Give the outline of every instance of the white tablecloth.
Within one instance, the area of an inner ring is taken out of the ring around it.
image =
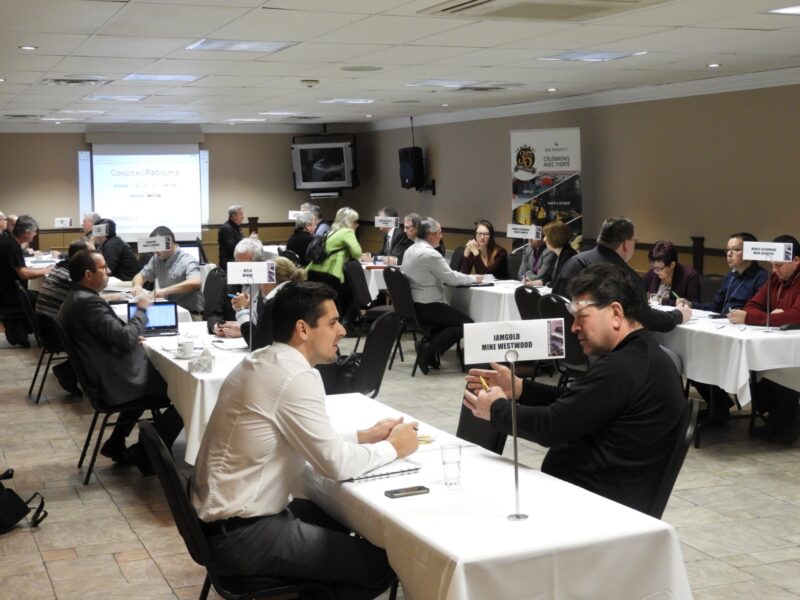
[[[183,419],[186,435],[186,462],[193,464],[204,432],[224,380],[233,369],[246,355],[246,349],[230,350],[220,350],[210,343],[216,337],[207,334],[206,322],[193,322],[180,324],[181,337],[188,336],[195,341],[196,349],[205,346],[210,348],[215,357],[215,364],[212,373],[188,373],[188,360],[175,358],[174,353],[179,337],[160,337],[148,338],[144,344],[145,351],[153,364],[167,382],[167,394]]]
[[[465,288],[445,286],[445,302],[467,315],[476,322],[487,322],[517,320],[521,318],[515,302],[514,295],[516,288],[521,285],[519,281],[495,281],[493,286],[481,287],[465,287]]]
[[[386,289],[384,278],[384,268],[375,268],[365,263],[361,263],[364,268],[365,276],[371,297],[374,301],[376,299],[380,291]]]
[[[26,267],[38,269],[45,268],[58,262],[58,260],[50,258],[49,254],[45,256],[35,257],[25,257]],[[37,278],[28,280],[28,289],[31,290],[37,291],[41,290],[42,284],[44,280],[44,277],[39,277]]]
[[[800,367],[800,331],[783,331],[777,330],[765,331],[765,327],[732,325],[727,319],[709,319],[704,311],[693,311],[693,318],[686,324],[679,325],[671,332],[657,335],[661,343],[674,351],[681,357],[685,376],[699,382],[717,385],[727,392],[736,394],[742,407],[751,401],[749,385],[751,371],[766,371]]]
[[[390,562],[402,582],[405,597],[410,600],[437,600],[535,598],[671,599],[692,598],[677,536],[669,525],[532,469],[520,470],[520,510],[530,516],[526,521],[510,522],[506,516],[514,511],[513,470],[509,461],[473,445],[462,448],[461,489],[450,490],[443,487],[439,445],[453,437],[421,423],[420,432],[434,435],[434,442],[408,458],[422,466],[419,473],[366,482],[341,484],[317,475],[308,467],[304,479],[307,494],[318,504],[377,545],[386,548]],[[328,411],[335,425],[364,428],[397,412],[358,393],[328,397]],[[385,498],[384,490],[423,484],[431,489],[429,494],[397,499]]]
[[[265,259],[268,260],[273,259],[279,256],[279,250],[285,250],[286,246],[284,245],[279,245],[271,244],[269,245],[264,245],[263,247],[265,255]]]

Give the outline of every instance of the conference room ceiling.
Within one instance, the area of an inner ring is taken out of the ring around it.
[[[758,87],[757,75],[777,75],[781,81],[800,82],[800,16],[769,13],[798,0],[337,0],[0,0],[0,130],[52,131],[68,125],[94,130],[110,124],[193,124],[206,129],[239,125],[253,131],[267,130],[277,124],[376,123],[412,116],[429,120],[517,106],[559,102],[612,93],[621,98],[628,92],[691,82],[719,83],[720,79],[749,76]],[[246,51],[187,49],[200,42],[280,42],[287,46],[271,53],[254,47]],[[578,52],[583,57],[623,57],[593,62],[575,60]]]

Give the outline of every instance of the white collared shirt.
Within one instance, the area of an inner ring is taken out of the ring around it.
[[[396,459],[394,447],[387,441],[370,444],[358,444],[356,430],[341,435],[333,429],[325,408],[325,391],[319,372],[310,365],[304,355],[287,344],[275,343],[249,355],[226,378],[206,429],[196,461],[191,498],[200,518],[207,522],[234,517],[264,516],[279,513],[289,504],[294,487],[308,461],[317,472],[336,480],[348,479]]]

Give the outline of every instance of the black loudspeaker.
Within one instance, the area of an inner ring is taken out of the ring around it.
[[[400,173],[401,184],[403,188],[418,188],[424,186],[425,182],[425,177],[423,155],[422,148],[415,146],[402,148],[399,151]]]

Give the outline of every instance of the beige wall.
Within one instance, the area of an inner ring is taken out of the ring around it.
[[[402,214],[412,211],[438,218],[446,227],[471,228],[475,219],[488,218],[502,231],[510,214],[510,129],[581,127],[582,145],[585,235],[592,239],[605,216],[623,214],[636,219],[638,237],[647,243],[666,238],[688,247],[691,235],[705,236],[707,246],[723,248],[729,232],[746,229],[765,240],[781,233],[800,233],[800,170],[795,166],[800,158],[800,122],[790,116],[800,101],[800,85],[749,91],[416,128],[416,143],[424,148],[437,186],[437,196],[400,188],[397,149],[412,144],[409,129],[360,133],[358,137],[361,188],[345,192],[342,199],[321,202],[327,218],[332,218],[338,205],[351,205],[368,221],[382,205],[394,205]],[[206,134],[203,146],[210,151],[211,223],[223,222],[229,204],[244,204],[247,214],[265,222],[285,221],[286,213],[308,198],[291,187],[290,134]],[[34,214],[47,229],[57,215],[78,217],[76,152],[87,148],[82,134],[0,134],[0,211]]]

